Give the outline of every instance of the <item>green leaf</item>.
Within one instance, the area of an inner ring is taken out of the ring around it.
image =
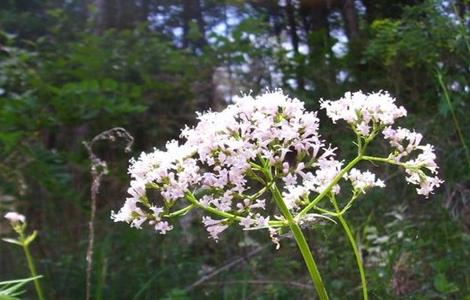
[[[42,275],[38,275],[38,276],[28,278],[3,281],[0,282],[0,287],[6,285],[16,284],[19,283],[23,283],[23,284],[43,277]]]
[[[455,283],[449,282],[443,273],[438,273],[434,278],[434,286],[436,290],[442,293],[446,293],[447,294],[457,292],[459,289],[457,285]]]
[[[43,277],[41,276],[38,276],[34,277],[16,280],[4,281],[0,282],[0,300],[11,300],[20,299],[16,297],[25,292],[26,291],[20,289],[21,287],[27,283],[34,280]]]
[[[24,245],[19,241],[15,239],[7,238],[2,238],[2,240],[8,243],[15,244],[22,246]]]
[[[0,290],[0,300],[19,300],[20,298],[15,297],[8,295],[2,295],[2,293]]]

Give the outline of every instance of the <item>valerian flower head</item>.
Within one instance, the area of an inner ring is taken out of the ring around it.
[[[219,234],[229,227],[227,226],[229,225],[223,224],[223,220],[217,220],[210,218],[212,217],[204,216],[202,221],[210,235],[215,241],[218,241],[219,235]]]
[[[424,145],[420,144],[423,137],[420,133],[404,128],[399,127],[395,130],[392,126],[396,119],[407,115],[406,110],[401,106],[397,106],[394,99],[386,92],[382,92],[367,94],[360,92],[351,93],[347,92],[343,98],[335,101],[322,101],[321,106],[334,123],[339,120],[345,120],[353,129],[358,135],[367,139],[372,135],[374,136],[381,131],[384,137],[395,150],[388,157],[405,168],[407,182],[418,185],[417,193],[426,196],[432,193],[443,181],[436,176],[438,167],[435,161],[436,157],[433,146],[428,144]],[[418,151],[422,152],[414,159],[409,159],[410,154],[414,154]],[[353,186],[358,184],[356,179],[356,183],[352,180]],[[371,179],[371,175],[367,176]],[[349,177],[350,180],[354,178]]]
[[[437,177],[438,166],[435,161],[436,157],[433,146],[429,144],[421,145],[422,135],[414,131],[404,128],[394,129],[388,126],[383,132],[384,138],[389,141],[394,150],[389,157],[398,163],[401,163],[405,169],[407,182],[420,186],[416,188],[418,194],[428,197],[433,191],[444,182]],[[412,155],[413,154],[417,157],[413,159],[408,157]]]
[[[334,101],[329,100],[321,102],[321,108],[326,109],[327,116],[331,118],[334,123],[339,120],[344,120],[354,128],[354,130],[363,136],[368,136],[371,132],[374,126],[387,125],[393,124],[396,119],[408,115],[404,107],[395,105],[395,99],[390,96],[387,92],[381,92],[365,94],[360,91],[353,93],[349,92],[345,93],[344,97],[338,100]]]
[[[273,215],[273,191],[274,187],[280,189],[278,193],[290,213],[306,216],[312,197],[324,197],[326,191],[331,195],[340,193],[339,179],[348,179],[355,190],[364,193],[372,187],[383,187],[384,183],[369,171],[361,172],[354,168],[343,171],[344,163],[335,158],[336,149],[322,139],[319,133],[319,120],[316,113],[306,111],[302,102],[288,97],[279,90],[255,97],[248,95],[238,98],[223,111],[199,113],[197,125],[182,129],[180,141],[170,141],[164,150],[154,150],[130,161],[129,173],[131,180],[127,198],[122,208],[116,213],[111,213],[114,221],[128,222],[132,227],[140,228],[146,224],[152,226],[157,232],[164,234],[173,228],[168,221],[171,217],[182,215],[196,207],[205,211],[209,216],[204,215],[202,220],[211,238],[217,241],[221,233],[233,224],[238,224],[245,230],[268,229],[273,241],[278,242],[277,228],[287,224],[285,216],[279,218]],[[423,152],[414,159],[404,162],[409,182],[420,185],[418,193],[428,195],[441,181],[426,176],[423,169],[435,174],[437,168],[432,146],[419,146],[421,135],[404,130],[396,131],[390,127],[396,119],[406,115],[406,109],[395,105],[395,100],[386,92],[368,94],[358,93],[348,93],[338,101],[323,101],[321,105],[333,121],[346,120],[361,139],[372,139],[381,131],[395,150],[394,158],[397,162],[412,151],[419,150]]]
[[[164,220],[172,207],[180,207],[182,201],[189,194],[203,192],[197,201],[201,207],[239,215],[242,227],[246,229],[261,228],[269,228],[269,217],[265,210],[265,200],[260,197],[266,192],[261,192],[263,177],[259,170],[253,170],[253,165],[258,165],[263,161],[272,165],[278,173],[286,176],[284,181],[279,177],[289,195],[289,208],[298,209],[301,198],[318,191],[340,170],[341,163],[334,159],[334,149],[326,148],[318,133],[319,121],[315,113],[306,111],[302,102],[296,99],[291,99],[279,91],[273,91],[255,98],[251,96],[242,96],[221,112],[208,112],[198,115],[199,122],[192,128],[187,127],[181,132],[182,142],[170,141],[166,147],[166,151],[156,150],[150,153],[142,153],[137,160],[131,160],[129,171],[132,180],[128,190],[129,196],[120,211],[111,215],[114,220],[127,222],[139,229],[146,221],[150,222],[161,234],[171,229]],[[229,222],[204,217],[204,223],[214,239],[227,227]],[[160,211],[155,212],[156,206]]]

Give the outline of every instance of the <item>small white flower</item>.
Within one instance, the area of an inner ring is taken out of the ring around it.
[[[20,222],[21,223],[25,223],[26,220],[25,216],[16,212],[9,212],[4,215],[4,216],[6,219],[12,223],[16,223]]]
[[[350,180],[352,185],[355,190],[360,190],[363,194],[367,190],[373,187],[385,187],[385,185],[383,181],[379,179],[376,180],[376,178],[375,174],[374,174],[369,171],[362,172],[354,168],[349,171],[349,172],[345,177],[349,180]]]
[[[245,230],[251,229],[253,225],[257,224],[256,223],[256,219],[255,221],[251,216],[249,216],[241,219],[239,223],[243,228]]]
[[[283,177],[283,180],[286,185],[287,186],[291,186],[296,184],[297,180],[297,176],[294,174],[288,173],[287,175]]]
[[[228,225],[223,224],[223,220],[215,220],[209,217],[205,216],[203,218],[203,223],[205,226],[210,235],[210,237],[216,241],[218,241],[219,237],[219,234],[223,232],[224,230],[228,228]]]
[[[161,222],[157,222],[154,227],[157,232],[161,234],[165,234],[169,231],[173,229],[173,226],[169,225],[170,224],[166,221],[159,221]]]
[[[142,217],[136,218],[132,221],[130,225],[135,228],[140,229],[142,228],[142,224],[148,219],[144,216],[140,216]]]

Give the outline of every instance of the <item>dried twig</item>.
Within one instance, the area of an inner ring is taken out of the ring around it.
[[[252,257],[256,255],[265,249],[272,245],[272,243],[268,243],[263,246],[257,248],[253,250],[246,255],[238,258],[226,264],[207,274],[203,276],[193,283],[185,288],[186,291],[189,291],[193,289],[197,286],[203,284],[204,282],[209,280],[217,275],[222,272],[229,269],[233,266],[243,262]]]
[[[186,291],[189,291],[193,289],[197,286],[200,285],[216,276],[222,272],[225,271],[238,264],[247,262],[250,258],[260,253],[260,252],[273,245],[273,243],[269,242],[264,245],[257,248],[245,255],[233,260],[230,262],[203,276],[193,283],[185,288]],[[290,232],[280,236],[280,238],[292,238],[292,234]]]
[[[90,170],[92,181],[90,192],[91,196],[91,210],[89,224],[88,247],[86,257],[87,266],[86,271],[86,300],[89,300],[91,296],[91,278],[93,266],[93,259],[94,239],[95,231],[94,227],[96,211],[96,202],[102,177],[108,173],[106,161],[100,159],[93,151],[94,144],[99,141],[107,141],[114,142],[119,139],[125,141],[126,145],[125,148],[125,152],[130,152],[133,142],[133,137],[123,128],[116,127],[101,133],[96,136],[89,142],[83,142],[84,146],[86,147],[90,161],[91,161]]]
[[[269,284],[284,285],[288,285],[294,287],[300,288],[302,289],[313,290],[314,288],[311,284],[307,284],[293,281],[286,281],[266,280],[261,279],[259,280],[231,280],[220,282],[218,282],[204,283],[208,285],[229,284],[250,284],[257,285],[259,284],[264,285]]]

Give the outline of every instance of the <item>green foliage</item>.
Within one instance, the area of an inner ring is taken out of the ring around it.
[[[369,33],[371,37],[365,50],[365,58],[377,66],[382,75],[375,74],[393,83],[393,87],[382,80],[377,82],[377,86],[391,90],[398,96],[411,96],[415,109],[422,109],[424,104],[443,107],[444,101],[436,99],[435,95],[438,91],[438,85],[436,81],[436,69],[439,68],[444,73],[447,80],[457,87],[455,95],[458,100],[464,93],[463,88],[468,82],[466,78],[462,77],[460,71],[469,63],[468,30],[462,23],[457,23],[455,17],[449,17],[455,12],[436,1],[426,1],[422,5],[406,7],[401,19],[380,19],[374,20],[370,27]]]
[[[26,291],[21,289],[25,284],[40,278],[43,276],[36,276],[36,277],[14,280],[4,281],[0,282],[0,300],[14,300],[21,299],[17,297],[19,296],[25,292]]]

